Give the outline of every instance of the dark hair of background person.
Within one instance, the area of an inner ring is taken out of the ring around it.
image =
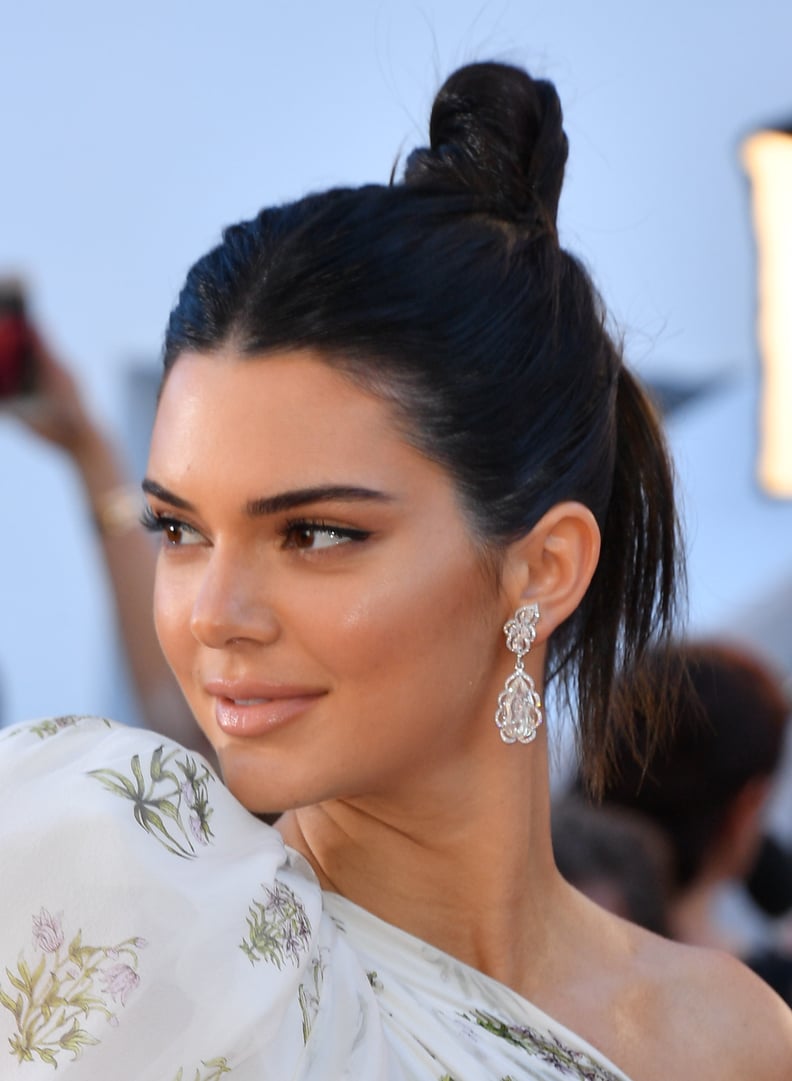
[[[703,641],[678,644],[659,661],[650,651],[644,662],[644,676],[660,688],[669,667],[676,669],[681,689],[676,701],[677,714],[672,738],[658,750],[647,769],[625,740],[617,745],[617,768],[603,793],[604,801],[645,813],[668,833],[674,848],[676,885],[683,888],[696,876],[710,847],[719,834],[735,798],[748,782],[772,777],[780,762],[790,707],[781,683],[765,664],[741,646]],[[641,739],[651,726],[651,720],[640,711],[635,718],[636,733]]]
[[[755,864],[746,881],[747,888],[754,901],[770,916],[780,916],[792,909],[792,852],[787,845],[770,835],[766,835],[762,840]],[[792,996],[787,1000],[792,1001]]]
[[[484,553],[496,562],[499,547],[530,531],[549,507],[574,499],[590,507],[602,532],[602,554],[593,582],[579,609],[557,630],[550,645],[548,675],[564,674],[581,718],[578,737],[589,782],[595,791],[607,773],[614,730],[631,715],[614,696],[613,671],[638,660],[651,637],[668,634],[674,609],[678,540],[671,471],[661,432],[649,400],[622,363],[621,352],[606,329],[604,309],[585,269],[558,244],[556,213],[568,150],[560,104],[553,85],[506,65],[479,62],[452,74],[437,96],[430,121],[430,145],[408,156],[402,183],[333,190],[263,211],[254,219],[226,228],[221,244],[193,265],[170,319],[164,349],[165,372],[184,351],[212,352],[224,346],[254,358],[276,350],[312,349],[359,384],[393,404],[411,443],[450,472]]]
[[[615,913],[657,934],[669,937],[668,908],[671,889],[671,850],[667,839],[661,830],[642,815],[618,807],[594,805],[579,796],[569,795],[554,800],[551,815],[553,850],[558,870],[566,880],[585,894]]]

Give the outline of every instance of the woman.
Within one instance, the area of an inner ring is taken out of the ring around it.
[[[588,276],[559,248],[554,220],[567,150],[556,91],[513,68],[484,63],[459,70],[440,91],[431,120],[431,147],[410,156],[403,184],[315,195],[227,230],[222,244],[193,267],[167,329],[163,384],[147,473],[148,525],[163,535],[154,600],[159,639],[198,721],[217,753],[230,797],[200,761],[156,737],[70,718],[11,735],[1,791],[19,820],[3,856],[12,873],[3,939],[5,1021],[22,1076],[29,1062],[55,1062],[78,1077],[475,1079],[484,1078],[708,1079],[788,1076],[792,1035],[787,1009],[735,961],[669,944],[605,913],[564,883],[554,867],[550,839],[546,736],[541,700],[545,672],[576,672],[581,738],[592,786],[602,783],[616,726],[610,692],[616,660],[640,657],[653,631],[666,633],[672,607],[675,528],[667,462],[654,418],[608,337]],[[250,816],[285,810],[275,831]],[[47,875],[31,875],[31,845]]]

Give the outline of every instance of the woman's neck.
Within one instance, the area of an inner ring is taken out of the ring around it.
[[[545,738],[528,747],[497,747],[489,762],[478,761],[474,776],[435,779],[429,794],[412,793],[407,801],[334,801],[289,812],[277,823],[285,841],[308,859],[324,889],[340,894],[376,915],[518,990],[524,984],[527,958],[535,962],[542,945],[546,914],[558,877],[551,853]]]

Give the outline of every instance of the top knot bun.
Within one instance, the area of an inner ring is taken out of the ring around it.
[[[407,160],[404,180],[408,185],[471,193],[480,196],[483,209],[506,220],[517,222],[537,222],[555,231],[557,211],[568,149],[560,102],[553,83],[534,79],[523,70],[509,65],[487,62],[464,66],[449,77],[436,96],[430,119],[430,148],[416,149]]]

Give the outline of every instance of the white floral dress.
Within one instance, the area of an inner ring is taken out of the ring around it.
[[[278,833],[245,811],[200,757],[157,735],[95,718],[66,717],[5,729],[0,737],[0,853],[2,912],[0,923],[0,1077],[24,1081],[54,1077],[77,1081],[518,1081],[627,1081],[624,1074],[573,1033],[503,986],[333,894],[323,894],[307,862],[285,847]]]

